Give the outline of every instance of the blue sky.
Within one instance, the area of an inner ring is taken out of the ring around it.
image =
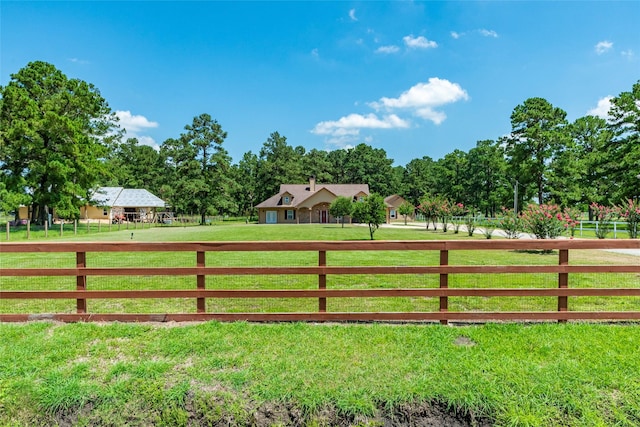
[[[361,142],[384,149],[397,166],[426,155],[438,159],[457,148],[467,151],[482,139],[496,139],[510,131],[510,115],[515,107],[531,97],[541,97],[567,112],[569,121],[588,114],[605,114],[608,99],[630,89],[640,77],[640,1],[429,2],[205,2],[138,1],[134,2],[14,2],[0,1],[0,84],[7,84],[11,75],[31,61],[40,60],[52,63],[70,78],[79,78],[94,84],[121,118],[121,124],[144,143],[156,146],[166,139],[177,137],[196,115],[208,112],[229,133],[224,145],[236,163],[246,151],[258,152],[271,133],[277,130],[292,146],[331,150],[354,146]]]

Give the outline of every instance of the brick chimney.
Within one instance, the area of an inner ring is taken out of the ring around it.
[[[309,181],[309,188],[310,192],[315,192],[315,188],[316,180],[315,176],[310,176]]]

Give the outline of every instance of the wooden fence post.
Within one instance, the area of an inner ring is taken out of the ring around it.
[[[569,261],[569,253],[568,249],[559,249],[559,266],[568,265]],[[558,311],[563,312],[568,311],[568,296],[558,296]],[[562,289],[568,288],[568,273],[558,273],[558,287]],[[566,323],[566,320],[558,319],[558,323]]]
[[[45,238],[49,237],[48,236],[48,224],[49,220],[47,219],[44,223]]]
[[[9,241],[10,239],[10,225],[9,221],[7,221],[6,226],[6,240]]]
[[[26,224],[26,239],[29,240],[30,238],[30,220],[28,220]]]
[[[76,268],[82,268],[86,267],[86,252],[76,252]],[[86,276],[78,272],[77,277],[77,284],[76,289],[79,291],[86,291]],[[77,313],[82,314],[86,313],[86,299],[78,298],[77,301]]]
[[[206,298],[197,298],[197,313],[206,313]],[[197,267],[205,267],[205,251],[197,251]],[[197,290],[205,290],[206,286],[205,275],[197,275]]]
[[[440,296],[440,302],[439,311],[442,313],[448,311],[448,296]],[[440,266],[444,266],[448,265],[448,250],[440,250]],[[444,273],[440,273],[440,288],[448,288],[448,274]],[[440,322],[443,326],[448,324],[448,319],[441,319]]]
[[[318,279],[318,288],[322,290],[322,289],[326,289],[326,274],[319,274]],[[321,268],[326,266],[326,251],[320,250],[319,253],[319,259],[318,264]],[[318,299],[319,307],[319,312],[326,312],[326,298],[322,297]]]

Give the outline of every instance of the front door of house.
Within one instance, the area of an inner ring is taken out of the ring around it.
[[[320,222],[323,223],[323,224],[328,222],[328,212],[325,210],[321,210],[320,213]]]
[[[266,211],[266,215],[265,222],[268,224],[276,224],[277,222],[277,211]]]

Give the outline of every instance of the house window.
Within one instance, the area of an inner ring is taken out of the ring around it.
[[[107,209],[103,209],[103,216],[107,216],[108,214],[108,213]]]
[[[395,209],[391,209],[390,212],[390,218],[395,219],[396,217],[396,211]]]
[[[284,196],[283,201],[284,204],[288,205],[290,202],[290,197],[288,196]]]
[[[286,210],[286,219],[289,220],[295,220],[295,211],[293,210]]]
[[[364,197],[363,196],[359,196],[358,199],[361,203],[362,202],[364,201]]]

